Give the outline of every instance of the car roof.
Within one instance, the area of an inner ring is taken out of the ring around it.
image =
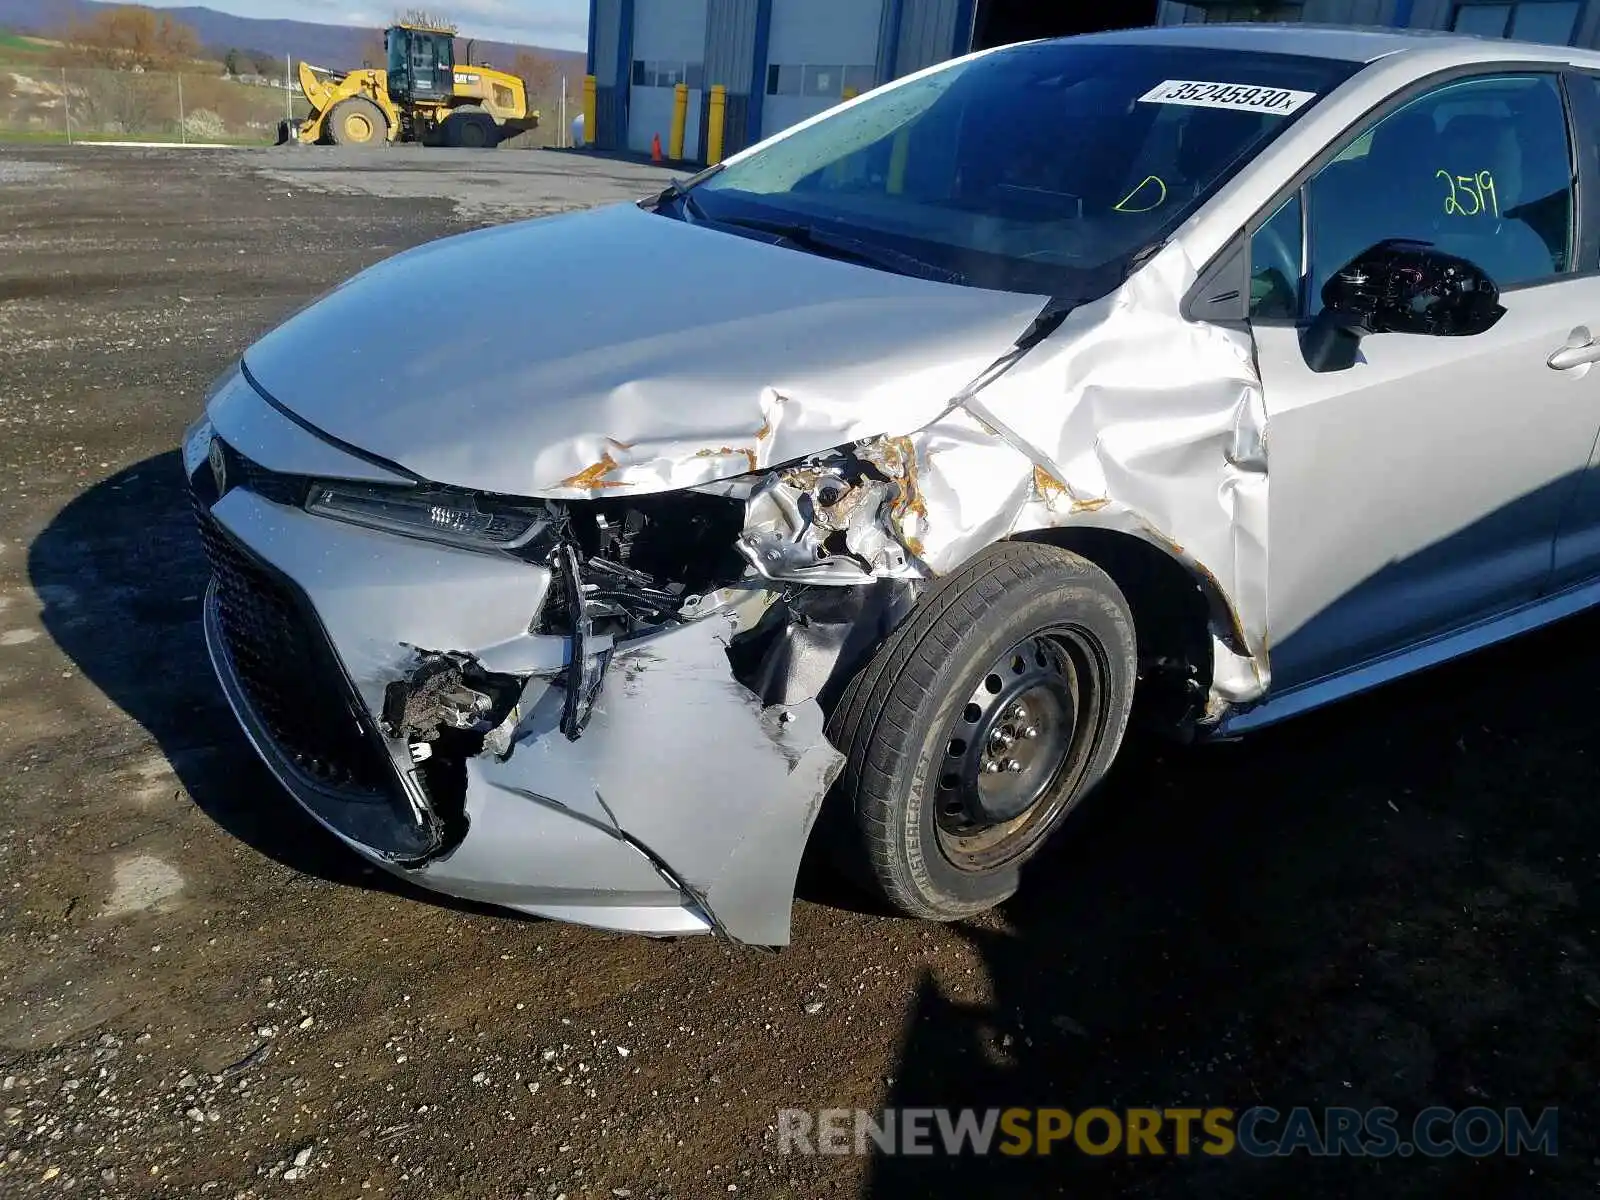
[[[1289,54],[1365,63],[1396,54],[1423,49],[1457,51],[1461,63],[1531,58],[1600,65],[1600,53],[1581,49],[1474,36],[1447,31],[1290,23],[1223,23],[1187,24],[1115,31],[1073,39]]]

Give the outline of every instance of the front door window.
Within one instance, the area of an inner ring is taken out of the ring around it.
[[[1574,176],[1560,85],[1555,75],[1489,76],[1442,86],[1403,106],[1351,141],[1299,193],[1306,213],[1308,275],[1300,315],[1316,315],[1324,282],[1363,251],[1388,239],[1418,240],[1471,261],[1486,270],[1502,291],[1557,277],[1573,270]],[[1282,316],[1286,260],[1299,248],[1293,220],[1284,210],[1259,228],[1252,242],[1254,306],[1261,317]]]

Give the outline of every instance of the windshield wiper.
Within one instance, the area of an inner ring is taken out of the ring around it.
[[[663,191],[641,203],[656,211],[669,204],[681,201],[686,211],[697,220],[707,219],[703,209],[691,193],[702,182],[710,178],[724,169],[725,164],[718,164],[699,173],[687,180],[675,180]]]
[[[948,269],[893,249],[847,236],[823,231],[813,225],[740,217],[716,217],[716,223],[767,233],[790,246],[840,260],[851,261],[896,273],[952,284],[966,284],[968,278],[960,272]]]

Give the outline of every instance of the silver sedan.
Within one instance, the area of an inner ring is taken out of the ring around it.
[[[204,625],[220,683],[251,740],[294,799],[361,855],[428,888],[555,918],[657,935],[713,931],[753,944],[786,943],[797,865],[813,831],[903,913],[950,920],[993,906],[1113,765],[1133,708],[1183,739],[1251,730],[1582,609],[1600,599],[1600,379],[1600,190],[1600,56],[1564,48],[1356,31],[1209,25],[1010,46],[948,63],[871,92],[643,202],[486,230],[424,246],[367,270],[260,340],[214,388],[183,454],[214,573]]]

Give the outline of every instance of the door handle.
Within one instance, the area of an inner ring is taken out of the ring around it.
[[[1581,326],[1574,329],[1569,337],[1565,346],[1552,353],[1547,360],[1548,366],[1556,370],[1570,370],[1600,361],[1600,342],[1595,341],[1586,327]]]

